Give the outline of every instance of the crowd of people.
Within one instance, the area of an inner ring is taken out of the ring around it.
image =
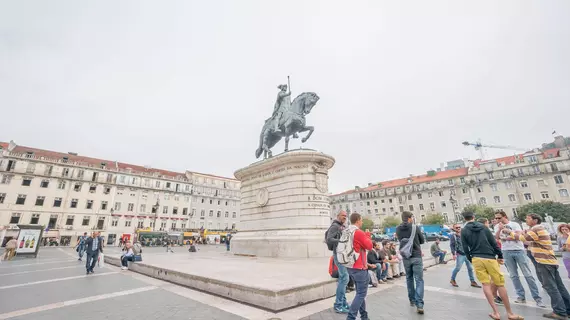
[[[552,311],[542,316],[551,319],[570,319],[570,297],[558,271],[558,261],[554,253],[550,234],[542,224],[542,216],[530,213],[526,218],[527,230],[523,230],[518,223],[510,221],[504,211],[498,210],[492,222],[484,218],[476,220],[474,212],[464,211],[465,224],[453,224],[450,239],[450,247],[455,266],[451,274],[450,286],[458,288],[457,275],[465,264],[470,286],[476,288],[483,288],[483,293],[492,310],[488,316],[492,319],[502,319],[498,306],[504,306],[509,320],[525,319],[513,312],[505,285],[505,279],[500,266],[505,264],[517,296],[513,303],[526,304],[526,293],[519,276],[520,269],[530,290],[530,294],[539,308],[546,308],[531,269],[535,269],[538,281],[550,298]],[[421,246],[426,241],[411,212],[402,212],[402,222],[396,229],[397,243],[386,240],[379,242],[372,241],[369,233],[362,230],[362,217],[357,213],[349,215],[342,210],[326,232],[325,237],[327,245],[332,254],[329,264],[329,274],[338,280],[335,301],[333,307],[335,312],[346,314],[348,320],[356,319],[359,313],[361,319],[368,319],[366,308],[366,296],[369,287],[384,283],[405,275],[409,303],[420,314],[424,314],[424,302],[423,255]],[[563,224],[558,227],[558,244],[567,273],[570,279],[570,225]],[[439,239],[430,246],[430,253],[439,263],[444,264],[447,252],[439,247]],[[346,298],[346,291],[357,291],[350,304]]]

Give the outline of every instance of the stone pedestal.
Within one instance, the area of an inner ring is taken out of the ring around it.
[[[334,157],[311,150],[296,150],[287,152],[253,164],[235,172],[235,177],[241,181],[241,202],[240,213],[241,221],[237,226],[238,233],[231,240],[231,251],[235,254],[248,255],[264,257],[297,258],[326,257],[331,255],[324,242],[324,234],[330,224],[330,207],[328,194],[328,171],[335,163]]]

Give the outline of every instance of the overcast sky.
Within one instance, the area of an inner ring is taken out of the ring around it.
[[[263,121],[272,114],[278,84],[286,82],[287,75],[291,75],[293,96],[305,91],[315,91],[321,98],[306,121],[317,128],[305,145],[336,157],[336,164],[330,173],[330,191],[338,192],[371,182],[424,173],[448,160],[478,157],[476,151],[461,145],[461,141],[481,139],[485,143],[531,148],[552,140],[552,130],[570,136],[570,1],[435,1],[234,1],[4,1],[0,2],[0,141],[14,140],[18,144],[174,170],[191,170],[234,177],[232,172],[255,161],[254,155]],[[488,157],[514,154],[508,150],[488,151]],[[274,148],[275,154],[284,150],[283,141]],[[292,140],[291,149],[301,146],[300,140]]]

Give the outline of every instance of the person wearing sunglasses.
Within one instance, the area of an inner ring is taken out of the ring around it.
[[[478,288],[482,288],[475,280],[473,268],[471,262],[467,260],[463,247],[461,240],[461,226],[458,224],[454,224],[452,227],[453,232],[450,236],[450,247],[453,257],[456,263],[454,270],[452,271],[450,283],[453,287],[459,287],[456,281],[456,277],[459,272],[465,263],[467,267],[467,270],[471,285],[471,287]]]

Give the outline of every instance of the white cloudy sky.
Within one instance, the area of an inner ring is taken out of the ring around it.
[[[553,129],[570,136],[570,1],[454,1],[248,1],[4,1],[0,3],[0,140],[15,140],[18,144],[99,157],[174,170],[192,170],[231,176],[234,170],[253,162],[262,123],[271,114],[278,86],[291,74],[293,95],[312,90],[322,97],[306,121],[317,129],[305,146],[333,155],[338,161],[331,172],[330,189],[336,192],[375,181],[422,173],[448,160],[478,156],[476,152],[461,145],[461,141],[481,138],[483,142],[532,148],[550,140]],[[510,155],[513,151],[489,151],[489,156]],[[301,141],[295,140],[290,147],[298,147]],[[283,150],[280,142],[274,151]]]

